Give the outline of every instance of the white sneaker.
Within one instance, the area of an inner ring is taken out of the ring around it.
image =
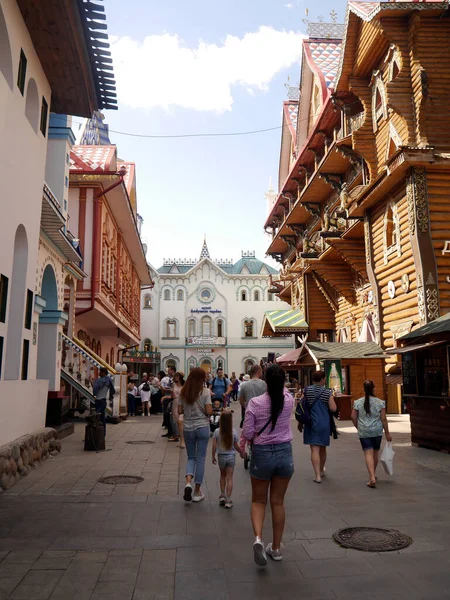
[[[283,557],[280,549],[274,550],[272,547],[272,543],[271,543],[267,545],[266,549],[266,553],[275,561],[281,561]]]
[[[263,543],[261,539],[257,538],[253,545],[254,559],[255,562],[258,566],[263,567],[267,565],[267,558]]]
[[[194,493],[192,497],[192,502],[199,502],[203,501],[205,497],[203,493],[201,491],[200,494],[196,494]]]

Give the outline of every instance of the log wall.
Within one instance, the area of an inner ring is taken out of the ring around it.
[[[382,400],[386,400],[385,385],[385,377],[383,360],[379,359],[363,359],[361,360],[342,360],[342,366],[349,366],[350,376],[350,392],[353,402],[364,395],[363,384],[366,379],[373,380],[375,385],[375,395]]]
[[[409,232],[408,211],[405,190],[395,197],[400,225],[401,257],[395,253],[388,256],[388,263],[384,265],[384,233],[385,223],[384,219],[386,203],[382,202],[374,209],[371,220],[371,230],[373,242],[372,251],[374,255],[376,280],[380,291],[381,302],[380,329],[381,344],[385,349],[394,347],[392,328],[405,322],[413,321],[415,327],[419,324],[416,274],[411,242]],[[406,273],[409,277],[410,287],[408,293],[403,290],[401,284],[402,275]],[[389,296],[388,289],[388,281],[394,281],[396,289],[396,295],[392,300]],[[396,356],[387,358],[387,368],[396,362]]]
[[[320,330],[335,330],[336,327],[335,314],[321,290],[320,290],[311,276],[306,275],[308,314],[307,321],[309,325],[309,339],[313,340],[317,339],[317,332]]]

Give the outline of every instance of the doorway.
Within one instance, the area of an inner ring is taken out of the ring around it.
[[[209,374],[213,373],[212,372],[212,364],[210,360],[208,359],[203,359],[200,365],[201,368]]]
[[[58,357],[61,344],[59,339],[61,319],[61,314],[58,310],[58,290],[55,272],[52,266],[49,263],[45,268],[42,281],[41,296],[45,299],[46,305],[39,319],[37,374],[38,379],[45,379],[49,380],[49,391],[58,391],[60,387],[59,375],[59,371],[57,367]]]

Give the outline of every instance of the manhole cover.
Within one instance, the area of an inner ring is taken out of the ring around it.
[[[124,475],[120,476],[111,476],[103,477],[99,479],[99,483],[111,485],[122,485],[126,484],[130,485],[137,484],[143,481],[145,478],[138,476],[131,476]]]
[[[143,445],[152,444],[156,443],[154,441],[144,440],[135,440],[131,441],[127,441],[126,443],[128,444],[135,445]]]
[[[368,552],[384,552],[400,550],[409,546],[413,540],[408,536],[396,530],[366,527],[344,528],[333,534],[334,540],[343,547],[355,549]]]

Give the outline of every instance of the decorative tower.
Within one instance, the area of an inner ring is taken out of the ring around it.
[[[272,179],[270,176],[269,183],[269,188],[265,195],[265,196],[267,203],[267,214],[269,215],[271,212],[277,198],[277,194],[273,188],[272,183]]]
[[[206,236],[205,236],[201,252],[200,256],[200,260],[201,260],[205,258],[211,259],[207,245],[206,240]]]

